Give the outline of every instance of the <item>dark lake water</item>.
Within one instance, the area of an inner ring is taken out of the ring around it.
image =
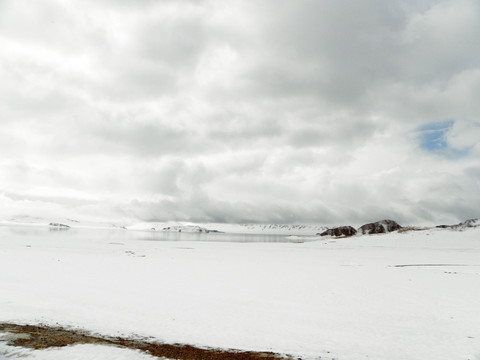
[[[217,233],[218,232],[202,233],[174,232],[154,231],[127,230],[121,229],[99,229],[77,228],[61,229],[45,226],[2,225],[0,225],[0,236],[14,238],[31,239],[48,237],[65,238],[66,241],[71,240],[98,240],[121,241],[126,240],[149,241],[197,241],[220,242],[284,242],[282,243],[308,241],[308,238],[296,237],[292,238],[287,235],[253,234]]]

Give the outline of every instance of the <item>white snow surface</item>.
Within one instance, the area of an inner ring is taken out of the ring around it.
[[[126,236],[122,230],[104,230],[105,238],[73,236],[71,231],[35,234],[38,229],[0,226],[0,322],[60,325],[111,335],[152,337],[158,341],[250,350],[266,350],[296,355],[304,359],[381,360],[480,360],[480,228],[474,228],[459,232],[444,230],[417,231],[298,243],[241,243],[186,241],[143,241]],[[62,358],[102,359],[147,359],[140,353],[110,355],[109,351],[129,351],[109,348],[92,357],[69,355]],[[29,352],[26,359],[58,359],[54,348],[45,353]],[[60,351],[84,351],[94,354],[90,345],[81,345]]]
[[[141,351],[115,347],[111,346],[107,346],[84,344],[70,346],[58,348],[52,348],[41,350],[34,350],[17,347],[8,346],[4,344],[0,343],[0,360],[14,359],[17,358],[28,360],[108,360],[158,360],[158,357],[151,356]]]

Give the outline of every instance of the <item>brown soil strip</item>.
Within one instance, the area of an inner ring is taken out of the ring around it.
[[[0,323],[0,331],[7,332],[12,334],[22,336],[13,336],[7,340],[7,344],[13,346],[19,346],[34,349],[43,349],[51,347],[62,347],[75,344],[93,344],[115,346],[132,349],[140,350],[157,357],[165,357],[170,359],[189,360],[294,360],[290,355],[285,355],[269,352],[262,352],[244,351],[229,349],[199,348],[195,346],[183,344],[166,344],[153,342],[140,339],[132,339],[117,337],[109,337],[97,335],[93,335],[83,330],[72,330],[60,327],[51,327],[40,325],[36,326],[30,325],[22,325],[7,323]]]

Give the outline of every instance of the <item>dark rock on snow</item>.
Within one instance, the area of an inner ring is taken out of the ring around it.
[[[327,230],[322,233],[318,234],[321,236],[352,236],[356,234],[356,229],[350,226],[339,226],[341,227],[332,228]]]
[[[384,220],[372,223],[366,224],[360,227],[358,230],[361,234],[376,234],[385,233],[393,231],[395,231],[401,228],[399,224],[392,220]]]

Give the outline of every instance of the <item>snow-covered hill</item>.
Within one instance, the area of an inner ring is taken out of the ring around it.
[[[480,219],[468,219],[468,220],[458,223],[460,224],[452,225],[440,225],[436,227],[438,228],[451,229],[461,231],[471,228],[473,228],[480,227]]]
[[[474,227],[480,227],[480,219],[470,219],[455,225],[454,229],[455,228],[461,230]]]

